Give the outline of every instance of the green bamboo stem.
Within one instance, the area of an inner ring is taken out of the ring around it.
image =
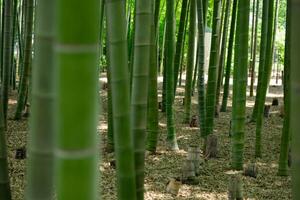
[[[166,101],[167,123],[167,136],[168,148],[171,150],[178,150],[177,138],[176,137],[174,122],[173,104],[174,94],[174,59],[175,53],[174,55],[175,45],[175,12],[174,1],[172,0],[167,0],[166,21],[166,51],[165,49],[166,55],[166,75],[167,73],[166,80]]]
[[[255,72],[256,66],[256,60],[257,48],[257,44],[258,26],[259,12],[260,6],[260,2],[261,1],[257,0],[256,5],[255,23],[254,32],[254,38],[253,47],[252,56],[252,60],[250,64],[251,74],[250,92],[250,97],[253,97],[254,95],[254,84],[256,76]]]
[[[132,133],[134,137],[135,157],[136,185],[137,199],[141,200],[144,199],[144,160],[146,139],[147,117],[148,84],[149,74],[150,57],[151,45],[151,25],[153,22],[152,4],[152,0],[136,0],[136,12],[135,17],[136,21],[135,28],[136,32],[135,33],[134,52],[133,69],[132,92],[131,101]]]
[[[2,71],[2,88],[1,92],[2,100],[3,112],[4,124],[6,128],[7,122],[8,100],[10,72],[12,67],[11,59],[12,45],[12,31],[13,25],[12,21],[13,5],[13,1],[9,0],[4,0],[3,3],[4,7],[3,14],[4,17],[3,22],[3,44]]]
[[[51,0],[37,0],[36,16],[37,18],[35,30],[35,57],[33,63],[33,69],[32,100],[30,126],[28,152],[29,156],[28,159],[26,196],[26,200],[52,200],[54,196],[54,151],[53,147],[54,143],[54,135],[56,125],[54,115],[54,104],[56,100],[54,84],[55,84],[54,56],[53,48],[54,32],[54,15],[55,1]]]
[[[203,1],[201,0],[197,0],[198,28],[199,41],[198,42],[198,110],[200,133],[201,137],[205,135],[205,118],[206,114],[205,99],[205,80],[204,75],[205,55],[205,26],[203,16]]]
[[[57,79],[55,87],[55,93],[57,94],[56,113],[55,117],[58,123],[56,128],[57,134],[54,147],[56,167],[55,185],[57,200],[94,200],[98,199],[98,156],[99,152],[98,147],[97,127],[98,119],[98,77],[99,53],[98,48],[99,44],[100,16],[100,1],[94,0],[84,2],[80,0],[73,0],[71,4],[69,0],[59,0],[55,7],[56,12],[55,35],[55,70],[57,70]]]
[[[268,1],[270,0],[267,0],[263,1],[263,9],[262,18],[261,33],[260,52],[259,66],[258,81],[257,85],[256,94],[255,104],[253,110],[252,117],[251,121],[255,121],[257,120],[258,108],[259,99],[260,99],[262,94],[261,93],[262,80],[263,80],[265,64],[266,54],[267,48],[266,48],[268,36],[268,24],[269,18],[268,14],[269,12]]]
[[[236,30],[235,47],[235,62],[234,73],[233,80],[234,78],[233,89],[232,122],[232,151],[231,155],[232,157],[232,168],[236,170],[243,170],[243,162],[244,140],[245,130],[246,108],[246,92],[247,88],[248,56],[249,23],[250,1],[248,0],[239,0],[238,5],[237,26]]]
[[[291,19],[290,23],[291,23],[290,29],[291,37],[291,49],[290,47],[291,52],[290,56],[291,60],[291,113],[290,118],[291,116],[291,121],[292,147],[292,160],[293,158],[292,167],[292,177],[293,199],[296,200],[300,199],[300,193],[299,189],[300,181],[300,175],[299,171],[300,165],[300,147],[299,143],[300,139],[299,130],[300,126],[299,121],[300,106],[299,108],[300,95],[299,91],[300,83],[300,70],[299,66],[300,60],[299,54],[300,50],[300,43],[299,38],[300,30],[299,26],[300,8],[299,0],[288,0],[288,4],[290,4],[291,12],[287,14],[290,15]]]
[[[193,73],[195,66],[195,61],[196,61],[195,57],[196,45],[195,46],[196,38],[196,8],[196,0],[191,0],[190,7],[189,28],[189,32],[188,53],[188,61],[186,70],[185,91],[185,96],[184,113],[185,111],[184,123],[189,123],[190,121],[191,105],[192,87]]]
[[[188,8],[189,0],[183,0],[182,3],[182,4],[179,27],[177,37],[176,50],[175,54],[174,67],[174,96],[176,95],[176,91],[178,79],[179,72],[180,66],[182,63],[180,62],[181,60],[182,51],[184,42],[183,40],[184,38],[184,33],[185,25],[187,20],[186,20],[188,12]]]
[[[156,151],[158,141],[159,131],[158,122],[159,124],[158,113],[158,108],[157,77],[157,68],[158,64],[157,53],[158,50],[157,45],[157,39],[156,37],[158,17],[157,19],[156,14],[158,12],[159,8],[160,7],[156,5],[160,3],[160,0],[156,0],[155,3],[155,10],[154,21],[151,25],[151,45],[150,64],[149,71],[148,94],[148,100],[147,121],[148,119],[147,126],[147,140],[146,149],[154,154]]]
[[[220,55],[219,66],[218,81],[217,85],[216,102],[216,110],[217,116],[219,112],[220,98],[221,87],[223,80],[224,72],[224,68],[226,49],[227,43],[228,29],[229,19],[231,4],[232,0],[226,0],[225,9],[224,23],[223,27],[222,38],[221,50]]]
[[[236,22],[237,9],[237,4],[238,0],[234,0],[233,3],[231,19],[231,24],[229,38],[227,54],[226,68],[225,71],[225,79],[224,83],[223,96],[221,108],[220,112],[226,112],[227,110],[228,99],[229,95],[230,83],[231,70],[233,51],[233,47],[235,34]]]
[[[114,135],[113,124],[112,101],[112,96],[111,79],[111,71],[110,66],[108,66],[107,71],[107,83],[108,87],[107,88],[107,117],[108,121],[107,138],[108,138],[107,143],[107,151],[110,152],[114,151]]]
[[[130,95],[128,65],[128,53],[126,31],[126,23],[125,2],[123,1],[106,0],[106,12],[108,33],[109,55],[111,70],[111,80],[112,96],[113,112],[114,134],[117,174],[117,185],[118,199],[123,200],[131,199],[136,200],[136,188],[134,164],[134,155],[133,138],[131,133],[130,104]]]
[[[291,53],[290,46],[291,35],[290,30],[290,1],[288,1],[287,4],[286,28],[285,52],[284,69],[284,110],[285,114],[284,119],[282,132],[280,150],[280,154],[278,166],[278,175],[281,176],[286,176],[289,174],[288,171],[288,156],[290,144],[290,116],[291,110],[290,103],[291,99],[290,76],[291,78],[290,71],[290,57]]]
[[[10,184],[8,167],[7,148],[5,130],[6,128],[4,123],[3,108],[4,107],[0,106],[0,199],[6,200],[10,200],[12,199],[11,194]],[[0,103],[2,103],[2,99],[0,96]]]
[[[209,135],[213,133],[214,121],[215,112],[217,81],[218,67],[219,45],[219,34],[220,24],[221,16],[220,18],[221,10],[221,5],[222,1],[220,0],[215,0],[214,2],[213,21],[212,36],[211,47],[210,58],[208,75],[206,103],[206,131],[205,136]]]
[[[272,49],[273,39],[273,31],[274,25],[273,27],[274,21],[273,22],[274,12],[274,0],[268,0],[268,17],[267,38],[268,38],[266,46],[266,55],[263,73],[263,76],[261,82],[261,93],[260,97],[258,101],[256,127],[256,135],[255,152],[255,156],[257,157],[261,157],[262,155],[261,146],[262,138],[263,117],[264,119],[263,112],[266,98],[268,86],[269,84],[272,67],[272,61],[273,53]]]
[[[232,63],[233,49],[235,33],[236,25],[237,7],[237,0],[234,0],[233,3],[232,9],[231,20],[230,30],[227,54],[227,58],[225,70],[225,76],[223,94],[222,103],[220,111],[222,112],[226,112],[227,110],[227,104],[229,95],[231,71]]]
[[[26,102],[26,91],[28,90],[29,86],[30,73],[32,62],[32,42],[33,22],[34,4],[34,0],[26,0],[25,3],[26,10],[25,25],[25,39],[24,54],[24,58],[22,70],[23,70],[22,75],[20,82],[20,86],[18,96],[18,101],[16,110],[14,118],[16,120],[18,120],[22,118],[22,112],[25,106]]]

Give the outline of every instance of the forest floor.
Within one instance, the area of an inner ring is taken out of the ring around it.
[[[230,172],[230,138],[228,135],[231,116],[231,99],[229,99],[228,113],[220,113],[220,117],[215,119],[215,127],[214,132],[218,137],[219,151],[218,158],[209,160],[205,163],[203,168],[199,177],[199,184],[195,185],[182,185],[177,197],[171,195],[166,192],[166,184],[170,178],[180,176],[182,165],[186,157],[188,147],[193,144],[203,144],[199,136],[199,128],[190,128],[188,124],[183,124],[184,114],[182,102],[184,94],[184,88],[180,87],[177,92],[174,109],[177,138],[180,151],[177,152],[167,151],[165,142],[166,136],[166,119],[163,113],[159,113],[159,120],[160,134],[158,148],[158,154],[154,155],[147,155],[146,160],[145,200],[198,199],[228,199],[227,195]],[[243,176],[243,191],[245,199],[260,199],[280,200],[291,199],[291,177],[280,177],[275,174],[277,173],[280,145],[280,140],[283,121],[279,115],[280,110],[280,106],[271,108],[271,116],[265,120],[265,125],[263,131],[262,159],[254,159],[255,136],[255,124],[251,123],[247,123],[246,127],[245,142],[245,163],[256,162],[258,169],[258,174],[257,178],[252,178]],[[26,160],[19,160],[15,159],[15,153],[17,149],[26,145],[28,129],[28,119],[24,119],[20,121],[9,120],[8,125],[8,147],[9,165],[11,185],[13,193],[13,200],[23,200],[24,196]],[[113,155],[105,153],[106,134],[107,128],[106,116],[107,110],[106,106],[107,98],[107,91],[101,90],[102,103],[103,103],[102,113],[100,117],[99,130],[101,136],[102,152],[102,160],[99,168],[101,175],[101,191],[102,199],[107,200],[111,200],[116,199],[115,180],[115,170],[109,164]],[[271,104],[272,98],[275,97],[279,98],[281,104],[283,103],[282,94],[282,87],[270,87],[267,103]],[[12,93],[10,101],[9,117],[12,118],[16,105],[16,95]],[[255,99],[252,97],[247,97],[247,115],[250,116]],[[197,115],[197,93],[192,99],[192,115]]]

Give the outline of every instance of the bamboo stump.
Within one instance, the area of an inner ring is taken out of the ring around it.
[[[201,152],[200,147],[196,146],[190,146],[188,149],[187,161],[188,160],[189,160],[193,162],[195,169],[194,168],[195,172],[195,175],[198,176],[200,175],[200,171],[201,165],[203,162],[201,159]]]
[[[244,168],[244,175],[247,176],[255,178],[257,178],[258,170],[258,169],[255,163],[253,163],[246,165]]]
[[[218,139],[216,135],[210,134],[212,135],[208,135],[206,140],[206,144],[205,157],[206,159],[211,158],[215,158],[217,157],[218,149]]]
[[[270,116],[270,112],[271,106],[269,105],[265,105],[264,110],[264,116],[265,118],[269,118]]]
[[[180,180],[173,178],[172,179],[171,178],[167,184],[167,189],[166,187],[167,192],[176,196],[178,195],[180,188],[182,184]]]
[[[241,177],[239,175],[235,174],[230,177],[228,187],[228,200],[242,200],[243,198],[243,186]]]

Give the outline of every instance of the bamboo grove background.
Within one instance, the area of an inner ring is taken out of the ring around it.
[[[299,187],[300,183],[299,110],[299,30],[297,20],[300,16],[300,0],[294,0],[250,0],[92,0],[86,1],[72,0],[1,0],[0,62],[1,66],[0,121],[0,200],[12,200],[8,170],[6,135],[8,120],[19,120],[30,114],[29,122],[30,127],[26,149],[28,154],[26,180],[25,199],[32,200],[68,199],[77,200],[99,199],[99,179],[98,168],[101,138],[97,136],[98,115],[101,106],[98,92],[100,88],[99,77],[105,73],[107,80],[108,101],[107,106],[107,116],[108,128],[106,148],[107,152],[115,152],[118,199],[144,199],[145,159],[145,152],[156,153],[159,135],[159,121],[158,112],[163,111],[167,120],[167,130],[163,137],[167,142],[167,149],[171,151],[179,151],[174,120],[174,101],[178,87],[184,86],[184,116],[183,123],[188,124],[192,120],[191,111],[192,96],[197,95],[198,110],[199,140],[196,144],[202,149],[205,159],[210,159],[213,155],[209,148],[211,138],[218,135],[214,133],[215,120],[221,112],[227,112],[231,83],[232,85],[231,150],[231,170],[242,170],[244,164],[245,126],[247,122],[246,109],[247,87],[250,91],[249,96],[255,96],[255,103],[250,121],[256,124],[255,149],[254,159],[262,157],[264,149],[262,142],[266,96],[275,70],[277,80],[283,70],[284,100],[284,117],[278,166],[278,176],[289,176],[288,158],[290,150],[293,159],[291,173],[293,181],[293,199],[300,199]],[[17,105],[12,119],[8,117],[9,96],[13,92],[17,93]],[[163,77],[162,96],[160,99],[158,81],[159,77]],[[206,53],[208,47],[206,41],[211,34],[210,52]]]

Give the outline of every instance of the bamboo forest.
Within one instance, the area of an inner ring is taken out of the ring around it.
[[[0,200],[212,200],[300,200],[300,20],[300,0],[0,0]]]

